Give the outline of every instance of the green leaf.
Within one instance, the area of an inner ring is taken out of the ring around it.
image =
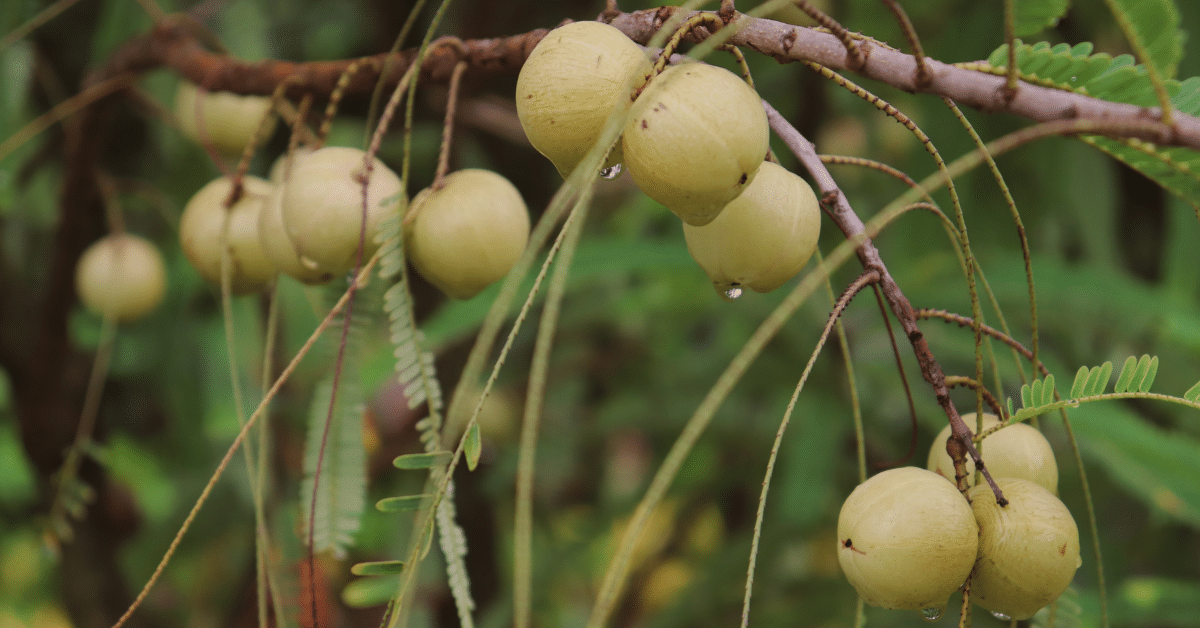
[[[1184,394],[1184,398],[1194,403],[1200,400],[1200,382],[1196,382],[1198,383],[1193,386]]]
[[[1039,405],[1045,405],[1054,402],[1055,383],[1054,376],[1051,374],[1045,378],[1043,386],[1042,393]]]
[[[1030,386],[1026,384],[1022,385],[1020,393],[1022,402],[1022,408],[1027,408],[1032,407],[1031,401],[1030,390]]]
[[[380,499],[376,504],[376,509],[382,512],[396,512],[417,510],[427,503],[433,496],[426,494],[421,495],[403,496]]]
[[[348,583],[342,591],[342,600],[349,608],[366,608],[385,604],[396,594],[399,584],[397,578],[391,577],[368,577],[354,580]]]
[[[1156,355],[1155,357],[1151,358],[1148,368],[1139,386],[1139,391],[1144,393],[1149,391],[1153,383],[1157,373],[1159,361]]]
[[[1174,78],[1183,54],[1184,33],[1179,29],[1180,17],[1178,10],[1172,0],[1108,0],[1109,5],[1130,42],[1137,40],[1145,48],[1148,58],[1142,61],[1154,64],[1164,79]]]
[[[1008,397],[1006,400],[1007,410],[1008,415],[1011,419],[1014,413],[1012,398]],[[1200,388],[1200,384],[1198,384],[1197,387]]]
[[[1140,358],[1134,371],[1132,378],[1131,389],[1138,389],[1149,368],[1150,357],[1144,354]]]
[[[366,455],[362,429],[363,414],[361,389],[346,377],[342,377],[331,413],[332,376],[320,381],[313,396],[305,449],[305,474],[300,495],[306,524],[311,507],[315,515],[311,522],[314,551],[332,550],[336,557],[344,554],[346,548],[352,545],[359,528],[366,501]],[[325,444],[323,457],[320,450],[323,439]],[[320,472],[317,476],[318,459],[320,459]]]
[[[482,445],[480,429],[478,422],[474,422],[471,426],[466,435],[466,439],[464,445],[464,449],[467,459],[468,470],[474,471],[478,465],[482,451]]]
[[[1108,382],[1111,376],[1113,365],[1111,361],[1107,361],[1101,366],[1092,368],[1086,386],[1085,395],[1090,396],[1102,394],[1107,387]]]
[[[1089,369],[1085,366],[1081,366],[1078,370],[1071,389],[1070,398],[1077,398],[1083,395],[1085,390],[1089,373]]]
[[[1044,384],[1042,380],[1034,380],[1031,385],[1029,397],[1031,402],[1029,407],[1036,407],[1042,405],[1042,389]]]
[[[1013,0],[1015,34],[1020,37],[1027,37],[1057,24],[1069,7],[1069,0]]]
[[[406,470],[416,470],[427,469],[437,466],[448,464],[452,454],[445,451],[438,452],[402,455],[394,459],[393,464],[396,468]]]
[[[351,568],[351,574],[362,576],[387,575],[399,574],[403,568],[403,561],[395,560],[364,562],[355,564]]]
[[[1122,393],[1128,390],[1129,386],[1133,379],[1134,372],[1137,362],[1136,357],[1130,356],[1126,360],[1115,384],[1113,389],[1115,393]]]

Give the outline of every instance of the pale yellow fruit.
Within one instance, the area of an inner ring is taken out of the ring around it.
[[[242,195],[228,210],[224,205],[233,186],[229,177],[220,177],[205,185],[188,201],[180,221],[180,241],[185,254],[203,279],[220,287],[222,274],[221,233],[227,228],[226,245],[229,252],[229,267],[232,295],[243,295],[259,292],[276,276],[276,268],[263,249],[259,235],[259,216],[262,206],[273,190],[273,186],[263,179],[247,176],[242,179]]]
[[[1052,493],[1057,494],[1058,471],[1053,451],[1048,441],[1038,430],[1024,423],[1018,423],[1006,427],[986,437],[982,442],[982,454],[984,462],[993,478],[1019,478],[1035,482]],[[928,455],[927,468],[953,482],[955,478],[953,463],[945,447],[951,432],[948,424],[934,440]],[[967,479],[968,486],[973,486],[975,481],[975,464],[968,456],[966,461]],[[984,413],[983,430],[991,429],[1000,423],[995,415]],[[962,414],[963,421],[974,432],[977,426],[976,413]]]
[[[528,139],[534,148],[551,160],[565,179],[598,140],[604,124],[622,99],[630,99],[632,92],[653,70],[646,54],[617,28],[598,22],[575,22],[555,29],[546,35],[532,51],[519,73],[516,91],[517,114]],[[607,165],[616,164],[619,160],[619,142]]]
[[[307,147],[299,147],[291,154],[284,154],[277,158],[273,164],[269,172],[268,179],[271,183],[278,186],[281,185],[291,178],[291,171],[297,161],[313,153],[314,149]]]
[[[175,105],[175,116],[183,133],[198,143],[209,141],[218,152],[225,156],[236,157],[240,156],[252,139],[261,121],[268,115],[272,115],[271,126],[275,123],[271,109],[271,99],[263,96],[243,96],[227,92],[207,92],[201,95],[196,85],[182,80],[176,92]]]
[[[719,293],[725,295],[729,290],[745,286],[759,292],[771,292],[796,275],[815,252],[820,229],[820,210],[817,198],[809,186],[802,178],[773,162],[766,162],[761,165],[755,178],[742,194],[729,203],[713,221],[703,226],[683,225],[684,233],[689,253],[705,271]]]
[[[262,205],[258,219],[258,232],[264,253],[278,271],[309,285],[321,284],[332,280],[336,275],[325,271],[318,267],[309,267],[302,262],[290,237],[287,232],[284,222],[282,208],[283,186],[278,184]]]
[[[1018,478],[997,478],[996,482],[1009,502],[1004,508],[998,506],[990,487],[985,484],[977,486],[969,492],[979,529],[978,560],[972,573],[970,600],[988,610],[1019,620],[1027,619],[1059,596],[1070,584],[1081,562],[1077,525],[1069,511],[1060,500],[1038,484]]]
[[[81,302],[91,311],[119,322],[130,322],[145,316],[162,302],[166,288],[166,270],[161,254],[151,242],[132,234],[115,234],[101,238],[84,251],[76,267],[75,286]]]
[[[846,578],[868,604],[891,609],[944,609],[951,594],[964,583],[976,559],[979,533],[971,507],[960,493],[936,474],[916,467],[903,467],[882,472],[857,487],[843,504],[838,521],[838,559]]]
[[[507,273],[520,257],[528,240],[531,221],[521,195],[507,179],[491,171],[467,168],[446,176],[442,189],[426,188],[415,197],[408,212],[415,212],[415,218],[405,225],[405,242],[410,261],[423,276],[449,296],[460,299],[470,298]]]
[[[310,269],[332,275],[343,274],[356,266],[363,222],[363,201],[364,151],[346,147],[325,147],[294,161],[289,180],[284,183],[281,201],[283,222],[303,265]],[[366,189],[366,216],[364,246],[361,259],[365,263],[378,247],[374,240],[384,220],[398,211],[401,203],[402,189],[399,177],[378,159],[374,159],[369,183]]]
[[[696,226],[707,224],[749,185],[766,156],[768,149],[768,124],[760,96],[739,77],[724,69],[698,62],[669,67],[651,81],[634,103],[622,137],[624,164],[640,189],[651,198],[664,205],[686,222]]]

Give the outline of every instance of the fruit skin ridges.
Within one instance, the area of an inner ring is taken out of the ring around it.
[[[532,146],[553,162],[562,177],[567,177],[597,141],[608,118],[623,99],[628,100],[633,92],[651,73],[652,66],[646,54],[617,28],[598,22],[575,22],[552,30],[536,46],[523,66],[518,78],[515,101],[520,122]],[[605,165],[611,166],[621,162],[619,141]]]
[[[724,69],[700,63],[686,63],[669,67],[651,80],[634,103],[622,135],[623,163],[640,189],[689,224],[699,226],[710,222],[750,184],[767,155],[769,129],[766,114],[759,95],[739,77]]]
[[[724,295],[743,286],[761,293],[773,291],[795,276],[807,263],[816,249],[820,231],[820,212],[818,200],[812,190],[802,178],[773,162],[765,162],[760,167],[756,177],[743,193],[728,204],[716,219],[704,226],[682,225],[689,253],[705,271],[719,294]]]
[[[464,169],[448,175],[440,189],[427,188],[415,196],[409,210],[412,220],[406,220],[405,239],[407,254],[414,267],[428,280],[449,296],[460,299],[470,298],[507,273],[520,257],[528,240],[530,225],[529,215],[521,195],[507,179],[491,171],[476,169]]]
[[[970,506],[961,493],[934,473],[915,467],[903,467],[882,472],[857,487],[843,504],[838,521],[838,557],[843,573],[867,604],[893,609],[944,609],[949,596],[963,584],[974,565],[978,547],[979,531]]]

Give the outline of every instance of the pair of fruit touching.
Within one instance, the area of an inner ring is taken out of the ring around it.
[[[857,487],[845,501],[838,520],[838,557],[844,573],[866,603],[887,608],[921,610],[928,619],[940,615],[950,595],[970,577],[970,600],[998,616],[1026,620],[1065,591],[1081,563],[1077,527],[1067,508],[1042,483],[1050,477],[1039,462],[992,468],[990,460],[1023,455],[1019,452],[1040,450],[1040,445],[1026,446],[1019,443],[1028,438],[1045,440],[1033,429],[1034,438],[1024,434],[1006,437],[1019,445],[993,444],[991,457],[986,445],[1013,426],[1002,429],[985,440],[985,461],[1010,504],[1000,508],[987,484],[976,486],[969,491],[970,503],[942,474],[913,467],[894,469],[876,475]],[[1009,469],[1018,469],[1024,477],[1003,476]],[[944,449],[945,438],[935,441],[934,449]],[[970,426],[974,416],[963,416]]]
[[[228,251],[232,294],[241,295],[259,292],[281,271],[309,284],[323,283],[354,268],[361,238],[364,244],[363,259],[369,258],[377,248],[375,237],[384,219],[399,210],[401,188],[399,178],[380,161],[374,160],[366,192],[366,219],[364,231],[363,189],[365,153],[355,148],[329,147],[296,154],[283,181],[273,182],[250,176],[242,177],[240,193],[232,198],[232,180],[222,176],[203,187],[187,203],[180,223],[180,240],[186,256],[204,279],[219,286],[221,279],[223,237]]]
[[[815,251],[820,222],[817,199],[805,181],[774,163],[764,161],[768,148],[768,122],[758,94],[734,73],[696,62],[668,67],[656,76],[645,53],[616,28],[597,22],[575,22],[551,31],[534,49],[519,75],[516,96],[518,115],[531,144],[567,176],[599,140],[607,120],[625,100],[635,95],[619,141],[610,150],[608,166],[622,161],[641,190],[676,214],[684,222],[689,250],[722,295],[737,297],[743,285],[760,292],[773,290],[796,274]]]

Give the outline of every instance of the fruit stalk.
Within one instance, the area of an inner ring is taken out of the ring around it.
[[[971,431],[958,414],[951,400],[944,372],[929,347],[916,323],[916,312],[887,269],[878,251],[869,237],[865,237],[857,249],[857,254],[864,268],[877,270],[880,275],[879,285],[887,302],[900,323],[913,348],[924,379],[933,387],[937,401],[948,415],[953,437],[947,441],[947,450],[954,461],[960,489],[965,492],[965,456],[969,455],[990,485],[998,503],[1003,506],[1008,503],[988,471],[971,440]],[[809,171],[815,180],[821,193],[822,207],[847,238],[864,237],[865,227],[815,151],[814,145],[805,138],[774,108],[763,102],[770,126]]]

